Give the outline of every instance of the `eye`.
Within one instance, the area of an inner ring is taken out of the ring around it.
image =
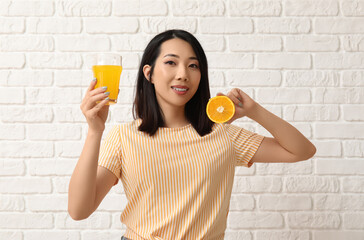
[[[175,62],[171,61],[167,61],[167,62],[164,63],[170,65],[175,65]]]
[[[196,64],[191,64],[190,67],[198,69],[200,67]]]

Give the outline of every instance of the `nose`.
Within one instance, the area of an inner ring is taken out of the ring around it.
[[[185,66],[180,66],[178,69],[176,77],[178,80],[187,81],[188,79],[188,75],[187,70]]]

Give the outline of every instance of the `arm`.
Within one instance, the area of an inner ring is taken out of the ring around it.
[[[233,89],[228,95],[236,105],[236,112],[230,123],[236,119],[246,116],[257,122],[270,132],[274,138],[265,137],[263,141],[252,159],[252,162],[295,162],[309,159],[315,154],[316,150],[315,146],[301,133],[289,123],[271,113],[253,100],[240,89]]]
[[[104,94],[105,90],[101,88],[97,89],[93,89],[97,81],[93,81],[90,86],[82,103],[81,108],[87,120],[89,128],[85,143],[80,157],[76,165],[69,184],[68,203],[68,211],[71,217],[76,220],[81,220],[86,218],[95,211],[100,203],[117,179],[112,173],[102,167],[98,167],[98,160],[101,138],[103,133],[108,112],[108,106],[105,105],[107,101],[102,101],[96,105],[96,101],[102,100],[108,96]]]

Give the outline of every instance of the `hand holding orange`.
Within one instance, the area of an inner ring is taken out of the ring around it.
[[[216,123],[223,123],[228,121],[234,116],[235,112],[235,106],[231,99],[230,98],[226,96],[218,96],[211,98],[208,103],[206,108],[206,112],[211,121],[215,122]]]

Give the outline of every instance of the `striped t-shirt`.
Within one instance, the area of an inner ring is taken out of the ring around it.
[[[120,217],[122,223],[127,226],[125,237],[133,240],[156,239],[223,239],[225,230],[235,170],[236,166],[251,166],[251,159],[257,150],[264,137],[241,128],[230,124],[215,124],[211,133],[201,137],[190,124],[179,128],[159,128],[153,137],[138,130],[141,119],[116,126],[111,130],[103,142],[100,152],[99,164],[114,173],[116,177],[122,181],[128,202]]]

